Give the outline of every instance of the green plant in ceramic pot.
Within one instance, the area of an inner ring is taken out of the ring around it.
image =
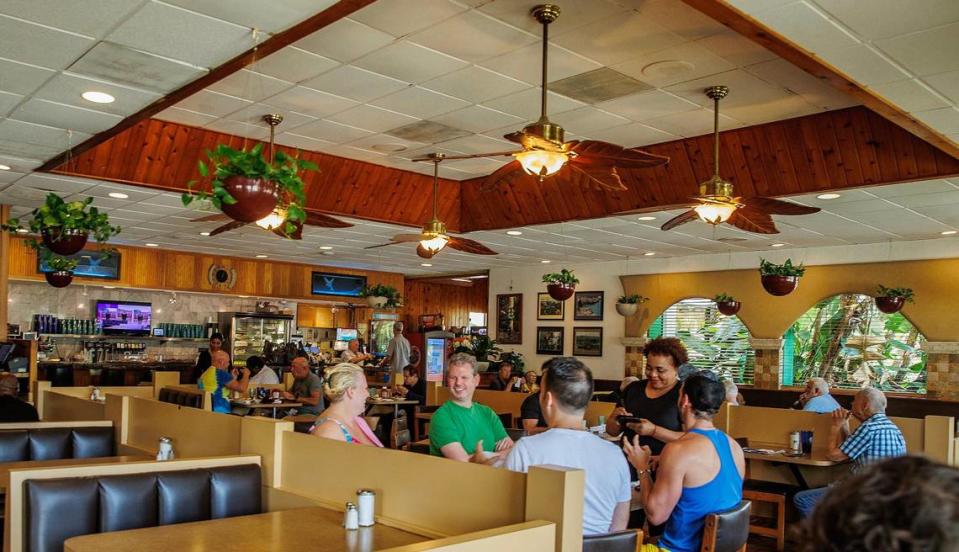
[[[45,248],[41,247],[38,252],[41,257],[42,263],[50,270],[44,272],[44,276],[49,285],[59,288],[65,287],[72,282],[73,272],[76,268],[78,264],[78,260],[58,255]]]
[[[892,314],[900,311],[906,302],[914,303],[914,292],[911,288],[901,287],[888,288],[879,284],[876,294],[875,302],[878,309],[887,314]]]
[[[805,267],[801,264],[795,266],[789,258],[782,264],[773,263],[761,258],[760,272],[761,276],[761,282],[765,290],[772,295],[777,296],[781,296],[789,294],[798,287],[799,278],[804,275]]]
[[[727,316],[732,316],[738,313],[741,307],[741,303],[732,296],[725,293],[721,293],[714,296],[714,301],[717,305],[719,312]]]
[[[563,268],[560,272],[554,273],[547,273],[542,276],[542,281],[547,284],[547,291],[552,298],[558,301],[562,301],[571,297],[575,291],[575,287],[579,282],[571,270]]]
[[[198,160],[198,172],[204,178],[211,177],[210,191],[194,189],[198,181],[188,182],[189,191],[182,195],[183,204],[187,206],[197,200],[207,200],[216,208],[235,220],[243,222],[255,222],[268,216],[275,210],[283,215],[285,221],[284,229],[288,234],[294,232],[297,223],[302,224],[307,216],[303,208],[305,201],[305,184],[300,176],[301,172],[318,170],[315,163],[277,151],[271,164],[263,155],[263,144],[259,143],[248,150],[237,150],[223,144],[205,153],[211,162],[209,167],[203,160]]]
[[[121,231],[120,227],[111,225],[107,214],[99,211],[96,207],[92,206],[93,198],[68,202],[55,193],[51,193],[46,196],[44,204],[32,211],[30,220],[24,227],[19,219],[11,219],[2,226],[4,230],[23,233],[25,229],[32,233],[41,235],[42,247],[61,255],[69,255],[79,252],[86,244],[90,236],[99,243],[105,242]],[[40,243],[31,238],[27,243],[33,249],[38,251],[42,248]]]
[[[374,308],[396,308],[401,306],[401,296],[395,287],[382,284],[376,284],[371,286],[367,285],[361,292],[361,296],[366,298],[369,305]]]
[[[619,297],[616,304],[616,309],[619,314],[623,316],[631,316],[637,312],[639,304],[644,303],[649,300],[648,298],[637,294],[628,294]]]

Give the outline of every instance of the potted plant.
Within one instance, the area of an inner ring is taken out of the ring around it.
[[[79,252],[86,244],[91,234],[97,242],[104,242],[120,232],[120,228],[109,224],[108,216],[91,205],[93,198],[89,197],[83,200],[67,202],[54,192],[46,196],[44,204],[31,212],[32,217],[27,226],[30,232],[40,235],[45,248],[59,255],[69,255]],[[3,225],[3,229],[13,232],[22,231],[19,219],[12,219]],[[39,243],[32,239],[27,244],[38,252],[40,248]]]
[[[500,364],[505,363],[509,363],[513,368],[513,373],[517,373],[521,374],[525,372],[525,362],[523,357],[519,352],[512,351],[499,354],[499,360]]]
[[[548,294],[554,299],[558,301],[563,301],[571,297],[574,293],[576,284],[580,281],[574,276],[573,271],[563,268],[559,273],[552,273],[544,274],[542,278],[543,282],[548,284],[547,287]]]
[[[58,288],[62,288],[67,286],[72,282],[73,272],[78,264],[77,260],[54,254],[47,249],[43,254],[43,261],[50,270],[49,272],[44,272],[45,279],[49,285]]]
[[[472,354],[476,357],[477,361],[480,366],[478,367],[481,371],[489,366],[489,361],[491,357],[496,357],[501,353],[501,349],[497,345],[495,340],[485,335],[475,335],[472,340]]]
[[[761,283],[765,290],[772,295],[777,296],[783,296],[788,294],[795,290],[798,285],[799,279],[804,273],[805,269],[803,265],[793,265],[791,259],[787,259],[784,264],[779,265],[761,258],[761,265],[759,269],[761,276]]]
[[[900,287],[888,288],[879,284],[876,294],[875,302],[878,309],[882,312],[888,314],[892,314],[900,311],[906,302],[914,302],[914,291],[910,288]]]
[[[714,301],[716,302],[718,309],[723,315],[732,316],[738,313],[741,307],[741,303],[731,296],[725,293],[720,293],[714,297]]]
[[[394,287],[382,284],[377,284],[372,286],[366,286],[361,292],[361,296],[365,297],[369,305],[374,308],[392,308],[399,307],[401,298],[400,294]]]
[[[216,208],[236,221],[254,222],[272,213],[275,209],[284,214],[286,222],[284,230],[289,234],[294,232],[297,223],[302,224],[306,217],[303,208],[305,201],[304,183],[299,173],[306,170],[317,170],[316,164],[287,154],[281,150],[276,152],[272,163],[265,159],[262,152],[263,144],[259,143],[248,151],[234,149],[222,144],[206,154],[212,163],[212,177],[210,191],[194,190],[197,181],[188,182],[189,191],[182,195],[183,204],[187,206],[196,200],[207,200]],[[210,167],[200,159],[197,170],[204,179],[211,175]]]
[[[638,294],[631,294],[629,295],[624,295],[619,297],[615,306],[617,311],[620,315],[628,317],[633,315],[637,312],[639,304],[646,302],[649,299]]]

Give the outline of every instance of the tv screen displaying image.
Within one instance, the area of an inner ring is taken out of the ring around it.
[[[358,330],[356,329],[336,328],[336,341],[349,341],[354,340],[358,338]]]
[[[104,334],[139,335],[149,335],[152,321],[152,309],[150,303],[109,301],[97,301],[96,312],[96,323],[101,327]]]

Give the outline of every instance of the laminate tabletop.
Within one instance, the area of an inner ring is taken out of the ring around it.
[[[812,466],[826,467],[836,465],[842,463],[830,460],[825,456],[825,452],[821,450],[815,450],[810,454],[804,454],[801,456],[788,456],[779,452],[772,454],[749,452],[744,451],[744,455],[747,460],[752,460]],[[786,450],[789,448],[787,445],[774,443],[750,442],[747,448],[754,449],[761,449],[777,451]]]

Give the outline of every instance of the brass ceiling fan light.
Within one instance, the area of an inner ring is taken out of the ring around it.
[[[307,225],[328,228],[347,228],[353,225],[330,216],[307,211],[305,223],[295,222],[293,232],[285,232],[283,226],[286,221],[286,211],[278,206],[271,213],[255,222],[255,224],[281,237],[300,241],[302,237],[303,224]],[[209,236],[213,236],[245,226],[250,223],[234,220],[226,214],[216,214],[190,220],[192,222],[231,221],[209,232]],[[270,126],[270,134],[268,155],[271,164],[274,158],[275,140],[275,129],[284,119],[282,114],[264,114],[260,119]]]
[[[428,260],[448,246],[454,249],[468,253],[484,255],[496,255],[497,253],[484,245],[474,240],[454,236],[450,236],[444,223],[438,218],[437,209],[438,187],[438,168],[440,163],[448,157],[442,153],[430,153],[425,157],[416,161],[431,161],[434,167],[433,176],[432,218],[423,226],[420,234],[400,234],[394,235],[389,243],[365,247],[365,249],[370,249],[405,243],[418,242],[416,249],[417,255]]]
[[[481,187],[480,192],[488,192],[502,182],[512,182],[527,175],[533,176],[541,182],[546,178],[557,175],[568,177],[585,176],[588,182],[604,190],[622,191],[627,190],[616,170],[656,167],[668,163],[668,158],[606,142],[590,140],[566,142],[564,128],[548,119],[548,49],[549,25],[559,17],[561,9],[553,4],[543,4],[534,7],[529,14],[542,25],[541,112],[538,120],[526,126],[520,131],[506,134],[504,138],[521,146],[522,150],[455,156],[447,156],[449,160],[485,157],[512,156],[513,160],[489,175]],[[414,161],[427,161],[427,157]]]
[[[804,206],[789,202],[765,197],[756,197],[745,199],[735,196],[734,185],[720,176],[719,102],[729,94],[729,88],[725,86],[712,86],[704,89],[704,94],[714,102],[714,118],[713,149],[714,172],[710,178],[699,185],[699,195],[693,198],[697,203],[688,210],[663,224],[661,229],[667,231],[697,218],[712,225],[727,223],[749,232],[764,234],[774,234],[779,233],[771,216],[772,214],[787,215],[801,215],[819,212],[819,208]]]

